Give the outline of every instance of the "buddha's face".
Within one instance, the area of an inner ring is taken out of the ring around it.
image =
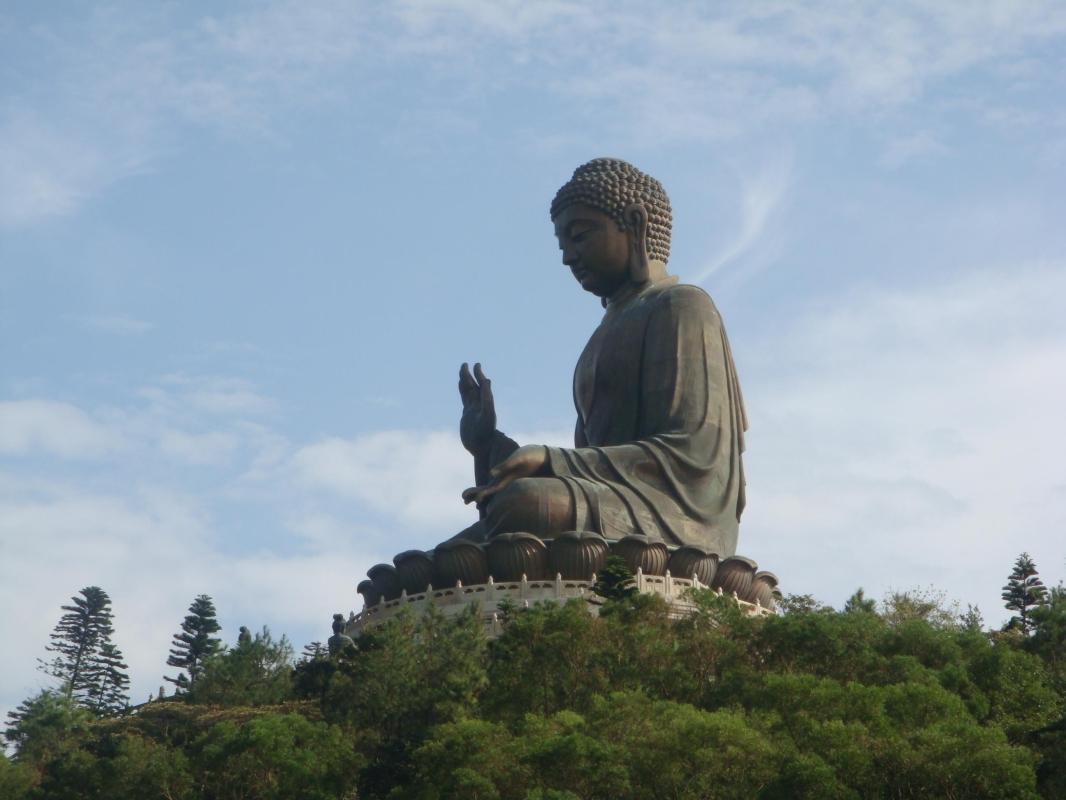
[[[562,254],[562,262],[569,267],[582,288],[600,297],[608,297],[629,280],[631,248],[629,233],[620,229],[614,219],[599,210],[583,205],[572,205],[560,212],[554,221],[555,232]]]

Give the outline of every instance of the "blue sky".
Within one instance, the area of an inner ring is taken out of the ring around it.
[[[457,440],[457,365],[480,359],[494,381],[501,427],[523,442],[565,443],[573,426],[570,370],[602,311],[561,266],[546,208],[575,166],[601,154],[626,158],[662,180],[676,210],[670,270],[711,292],[726,320],[749,410],[748,501],[739,549],[779,575],[786,591],[811,593],[837,606],[859,585],[871,595],[932,584],[997,624],[1004,619],[998,592],[1015,556],[1028,549],[1049,584],[1066,578],[1063,396],[1066,392],[1066,8],[1043,2],[671,4],[434,0],[430,2],[91,3],[8,3],[0,13],[0,580],[3,604],[0,706],[9,707],[47,681],[33,669],[63,603],[83,585],[100,584],[113,598],[117,642],[130,659],[136,701],[160,685],[169,639],[196,593],[213,595],[229,642],[241,624],[287,633],[298,645],[328,636],[331,613],[359,608],[354,586],[369,566],[407,548],[432,546],[472,520],[459,498],[473,471]]]

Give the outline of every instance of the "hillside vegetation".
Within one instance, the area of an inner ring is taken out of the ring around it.
[[[209,658],[194,683],[178,696],[149,703],[123,716],[97,719],[59,693],[43,693],[9,732],[18,754],[0,762],[0,798],[90,799],[463,798],[521,800],[625,798],[1066,798],[1066,595],[1055,589],[1028,629],[983,632],[973,615],[960,617],[919,595],[897,595],[878,609],[858,593],[843,612],[822,607],[809,598],[791,598],[778,616],[746,618],[728,598],[697,592],[697,613],[675,621],[656,597],[622,596],[606,602],[597,618],[581,603],[508,610],[506,633],[490,644],[474,614],[450,622],[438,616],[402,616],[356,640],[356,647],[332,659],[314,647],[293,668],[277,657],[279,644],[264,636]]]

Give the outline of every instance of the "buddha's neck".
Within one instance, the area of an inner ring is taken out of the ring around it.
[[[664,262],[657,260],[649,260],[647,271],[647,280],[640,282],[628,281],[621,286],[612,294],[602,300],[604,308],[619,307],[648,288],[670,277]]]

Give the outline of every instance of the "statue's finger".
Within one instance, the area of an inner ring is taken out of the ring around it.
[[[477,384],[471,374],[468,364],[465,362],[460,366],[459,377],[459,391],[465,403],[472,398],[477,389]]]

